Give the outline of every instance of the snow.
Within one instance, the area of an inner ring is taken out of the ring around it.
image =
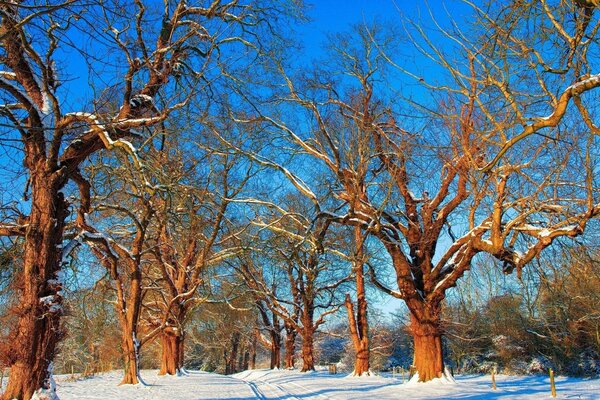
[[[58,313],[63,311],[62,307],[58,302],[57,296],[60,296],[60,292],[55,295],[51,295],[42,297],[38,301],[43,305],[48,308],[48,312],[53,313]]]
[[[516,376],[496,375],[497,390],[491,390],[491,376],[479,375],[458,376],[455,383],[441,379],[426,383],[410,382],[403,384],[401,377],[380,376],[354,377],[343,374],[331,375],[324,371],[301,373],[297,371],[258,369],[227,376],[190,370],[187,375],[172,377],[159,377],[156,371],[140,371],[148,386],[136,385],[117,386],[121,379],[121,371],[115,371],[72,382],[67,375],[57,376],[57,393],[61,400],[88,399],[122,399],[182,400],[203,399],[219,400],[284,399],[314,399],[318,400],[337,399],[376,399],[381,400],[407,398],[412,400],[437,399],[478,399],[527,400],[551,398],[548,376]],[[600,379],[589,380],[561,377],[556,377],[557,399],[600,399]]]
[[[48,370],[50,372],[50,376],[47,388],[41,388],[36,391],[31,398],[31,400],[60,400],[56,393],[56,383],[52,374],[53,370],[53,363],[49,363]]]

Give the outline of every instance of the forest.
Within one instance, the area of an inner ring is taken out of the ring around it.
[[[388,11],[359,16],[340,28],[333,16],[317,13],[328,1],[312,5],[299,0],[0,0],[0,399],[58,399],[53,374],[87,377],[118,369],[121,385],[144,384],[139,370],[157,370],[157,374],[179,376],[198,370],[228,375],[261,368],[310,371],[332,365],[354,376],[370,376],[402,366],[415,381],[427,382],[464,373],[548,374],[595,378],[600,377],[600,250],[597,246],[600,208],[600,24],[598,0],[455,0],[422,2],[348,2],[343,14],[360,5]]]

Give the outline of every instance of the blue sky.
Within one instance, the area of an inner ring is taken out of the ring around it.
[[[376,21],[387,22],[399,22],[402,17],[408,17],[414,20],[422,18],[428,20],[429,10],[442,19],[446,19],[446,10],[459,22],[469,14],[468,6],[459,0],[433,0],[428,2],[404,0],[322,0],[318,1],[306,2],[309,8],[308,15],[312,21],[299,31],[305,35],[302,39],[309,51],[313,50],[323,42],[327,33],[347,31],[352,24],[363,23],[368,23]]]

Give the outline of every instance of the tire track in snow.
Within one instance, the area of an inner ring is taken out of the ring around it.
[[[258,380],[249,380],[236,378],[246,383],[251,389],[254,393],[257,398],[261,400],[279,399],[283,398],[287,400],[302,400],[292,393],[287,390],[281,385],[257,379]]]
[[[311,395],[311,398],[318,398],[324,400],[334,400],[333,398],[324,394],[318,393],[314,393],[314,389],[311,389],[297,383],[293,381],[290,381],[285,383],[298,388],[299,388],[305,396],[304,397],[309,394]]]
[[[253,382],[242,380],[244,382],[248,385],[253,392],[257,399],[262,400],[268,400],[268,398],[264,396],[260,390],[258,389],[257,385]]]

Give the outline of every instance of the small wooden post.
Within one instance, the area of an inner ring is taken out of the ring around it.
[[[551,369],[549,369],[550,382],[551,388],[551,394],[554,399],[556,396],[556,391],[554,375],[554,371]]]
[[[497,388],[495,377],[496,370],[494,367],[491,372],[492,388],[494,390],[498,389]]]
[[[402,381],[404,384],[406,380],[405,377],[406,377],[405,373],[405,369],[402,367],[401,371],[402,375]]]

